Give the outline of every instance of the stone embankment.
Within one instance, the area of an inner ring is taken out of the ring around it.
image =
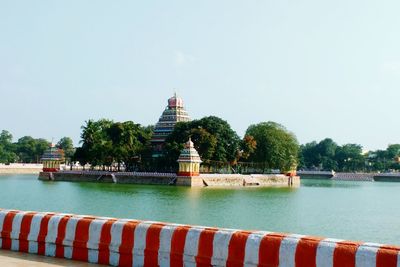
[[[42,171],[43,165],[41,164],[9,164],[11,165],[0,164],[0,174],[38,174]]]
[[[374,181],[374,178],[375,174],[371,173],[336,173],[332,178],[332,180],[343,181]]]
[[[76,182],[92,182],[109,183],[132,184],[172,185],[203,186],[228,187],[259,186],[257,187],[286,187],[291,186],[296,187],[300,186],[300,179],[298,176],[290,177],[280,174],[262,175],[219,174],[202,174],[197,177],[177,177],[177,175],[173,173],[138,172],[116,172],[94,171],[61,171],[59,172],[51,173],[41,172],[39,176],[39,180],[65,181]]]
[[[53,257],[63,258],[115,266],[246,266],[250,267],[263,266],[294,266],[299,267],[322,266],[330,267],[349,266],[368,267],[366,266],[389,267],[400,266],[398,259],[400,247],[385,245],[314,237],[302,235],[205,227],[123,219],[108,218],[79,215],[8,210],[0,210],[0,248],[7,250],[11,250]]]
[[[301,178],[306,179],[328,179],[340,181],[379,181],[396,182],[400,182],[400,173],[339,173],[324,171],[298,171],[297,173]]]

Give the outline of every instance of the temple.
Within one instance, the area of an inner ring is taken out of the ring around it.
[[[168,105],[163,112],[158,122],[155,127],[153,135],[151,141],[153,151],[152,156],[156,158],[161,156],[165,141],[167,137],[174,129],[176,123],[181,122],[185,122],[190,121],[190,117],[184,107],[183,99],[178,97],[175,92],[175,95],[168,100]]]
[[[180,155],[177,161],[179,163],[179,167],[178,176],[199,176],[200,174],[200,163],[202,162],[200,157],[197,151],[194,147],[194,143],[192,142],[190,138],[189,137],[189,141],[185,144],[185,148],[182,150]]]
[[[52,144],[50,148],[45,151],[41,159],[41,160],[43,164],[43,172],[56,172],[60,170],[60,165],[64,160],[63,151],[57,148]]]

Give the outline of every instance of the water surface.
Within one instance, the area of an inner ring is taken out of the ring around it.
[[[366,182],[352,182],[321,180],[303,180],[301,187],[296,189],[280,188],[250,188],[232,189],[194,188],[167,186],[130,185],[86,183],[52,182],[38,181],[36,175],[2,175],[0,179],[0,208],[41,211],[50,211],[147,220],[254,230],[263,230],[332,237],[344,239],[359,240],[400,245],[400,183]]]

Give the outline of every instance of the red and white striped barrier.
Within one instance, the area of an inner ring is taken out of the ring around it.
[[[367,267],[374,266],[385,267],[400,266],[399,247],[367,243],[362,243],[332,239],[325,239],[299,235],[293,235],[267,232],[232,230],[153,222],[50,213],[15,211],[14,210],[0,210],[0,248],[43,255],[118,266],[244,266],[325,267],[331,266],[338,267],[348,266]]]

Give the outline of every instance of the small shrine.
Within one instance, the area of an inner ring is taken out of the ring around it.
[[[202,162],[200,157],[197,151],[194,147],[194,145],[190,138],[189,137],[189,141],[185,144],[185,148],[182,150],[180,155],[177,161],[179,163],[179,167],[178,176],[184,176],[188,177],[195,176],[199,176],[200,174],[200,163]]]
[[[50,148],[45,151],[41,159],[41,160],[43,164],[43,172],[58,172],[60,169],[60,165],[62,164],[64,160],[63,151],[57,148],[52,144]]]

